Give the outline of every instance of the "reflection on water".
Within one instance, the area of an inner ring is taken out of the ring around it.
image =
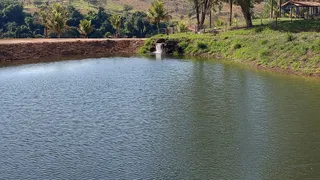
[[[0,179],[246,179],[320,179],[320,81],[307,81],[301,78],[260,73],[216,62],[207,63],[200,61],[195,62],[166,59],[159,61],[137,58],[107,58],[28,65],[0,69]]]
[[[156,60],[162,60],[164,58],[162,56],[164,55],[160,53],[156,53],[155,56]]]

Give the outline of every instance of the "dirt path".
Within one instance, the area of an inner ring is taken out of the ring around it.
[[[42,60],[44,61],[49,58],[61,57],[78,56],[88,57],[116,55],[127,54],[135,54],[143,45],[146,39],[130,38],[123,38],[119,39],[4,39],[0,40],[0,62],[5,62],[19,60]]]
[[[64,39],[62,38],[60,39],[0,39],[0,44],[13,44],[30,43],[43,43],[47,42],[51,43],[62,42],[90,42],[105,41],[109,40],[114,41],[129,41],[127,40],[134,41],[144,41],[147,39],[141,38],[128,38],[110,39],[103,38],[95,39],[88,39],[72,38],[68,38]]]

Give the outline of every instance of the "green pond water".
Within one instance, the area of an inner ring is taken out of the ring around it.
[[[242,180],[277,179],[320,179],[320,81],[318,80],[257,71],[224,63],[220,61],[203,61],[181,60],[168,58],[160,59],[133,57],[129,58],[111,57],[107,58],[52,62],[0,68],[0,179],[238,179]]]

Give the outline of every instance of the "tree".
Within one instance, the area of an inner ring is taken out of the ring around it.
[[[164,6],[164,2],[160,0],[155,0],[151,5],[151,7],[148,12],[148,16],[151,22],[155,23],[157,25],[158,33],[160,33],[160,29],[159,25],[161,21],[167,21],[172,18],[167,11]]]
[[[60,38],[62,32],[66,30],[68,27],[67,25],[68,17],[66,8],[64,7],[60,4],[54,4],[53,6],[49,8],[48,21],[48,29],[50,32],[54,32],[56,33],[58,38]]]
[[[111,15],[106,12],[105,9],[99,7],[98,12],[91,11],[87,14],[85,15],[85,19],[91,20],[92,24],[92,25],[94,28],[93,32],[91,34],[90,32],[90,37],[99,38],[105,37],[104,36],[106,32],[114,33],[115,31],[110,21],[111,17]]]
[[[269,13],[269,17],[272,18],[273,18],[274,12],[277,8],[277,4],[276,0],[267,0],[264,6],[263,13],[264,16],[267,17]]]
[[[206,16],[213,7],[222,3],[220,2],[229,2],[230,10],[230,14],[229,21],[232,20],[232,5],[233,3],[240,6],[241,8],[242,13],[246,21],[247,28],[248,27],[252,27],[252,22],[251,18],[252,14],[252,9],[255,2],[260,2],[263,0],[190,0],[188,1],[192,2],[195,10],[197,22],[197,30],[203,29],[203,27],[205,20]]]
[[[241,10],[246,22],[246,25],[248,28],[253,26],[252,23],[252,9],[254,5],[254,3],[258,3],[262,1],[263,0],[235,0],[235,3],[241,7]]]
[[[270,13],[270,18],[273,18],[273,12],[274,2],[275,1],[271,0],[271,4]]]
[[[92,20],[92,24],[96,27],[94,28],[100,28],[104,22],[109,22],[109,19],[110,15],[106,13],[105,9],[100,7],[97,12],[90,11],[85,17],[90,20]]]
[[[3,9],[3,16],[7,22],[15,22],[20,25],[22,25],[24,23],[25,13],[23,11],[23,6],[19,4],[10,4],[10,5]]]
[[[122,22],[122,16],[118,15],[112,15],[110,19],[111,23],[113,27],[116,31],[115,33],[115,37],[118,38],[119,34],[119,30]]]
[[[189,0],[192,1],[195,9],[197,22],[197,31],[198,31],[204,28],[204,24],[206,17],[207,14],[211,11],[214,6],[219,4],[222,2],[219,0]]]
[[[282,0],[278,0],[278,8],[279,12],[278,13],[279,17],[281,17],[281,10]]]
[[[91,23],[91,19],[90,21],[85,19],[83,20],[81,20],[79,26],[79,33],[81,34],[86,38],[88,38],[88,34],[92,32],[93,30],[92,24]]]
[[[129,13],[126,18],[123,19],[123,22],[122,33],[129,37],[144,37],[154,35],[154,31],[155,33],[157,31],[157,27],[149,22],[148,17],[146,13],[137,11],[131,14]]]
[[[40,23],[43,25],[44,29],[44,35],[46,39],[48,36],[48,30],[49,26],[48,21],[48,16],[47,11],[41,10],[39,16],[40,14]]]
[[[229,23],[230,27],[232,24],[232,19],[233,13],[232,8],[233,4],[233,0],[229,0]]]
[[[78,27],[80,23],[80,19],[81,21],[84,17],[83,16],[78,9],[77,9],[73,6],[72,5],[68,5],[67,9],[69,18],[67,22],[68,27],[69,26]]]
[[[251,10],[253,8],[253,4],[252,0],[236,0],[236,2],[241,8],[241,10],[246,22],[246,26],[248,27],[252,27],[252,22],[251,15],[252,17]]]
[[[34,37],[32,33],[29,28],[25,25],[23,25],[18,27],[17,27],[16,31],[15,31],[17,39],[18,38],[23,38]]]
[[[25,23],[27,26],[29,30],[34,30],[35,26],[34,19],[32,16],[27,16],[25,19]]]

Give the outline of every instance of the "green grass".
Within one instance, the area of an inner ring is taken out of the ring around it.
[[[147,40],[145,45],[141,50],[142,54],[148,52],[158,39],[174,40],[178,42],[179,49],[178,47],[176,54],[181,54],[195,56],[221,57],[225,59],[246,63],[259,65],[270,68],[279,68],[305,74],[320,74],[320,21],[312,20],[298,20],[291,23],[287,21],[281,21],[276,27],[274,22],[269,22],[269,24],[263,26],[259,26],[249,29],[234,30],[217,34],[218,35],[204,34],[200,35],[191,33],[176,34],[167,36],[165,35],[157,35]]]

